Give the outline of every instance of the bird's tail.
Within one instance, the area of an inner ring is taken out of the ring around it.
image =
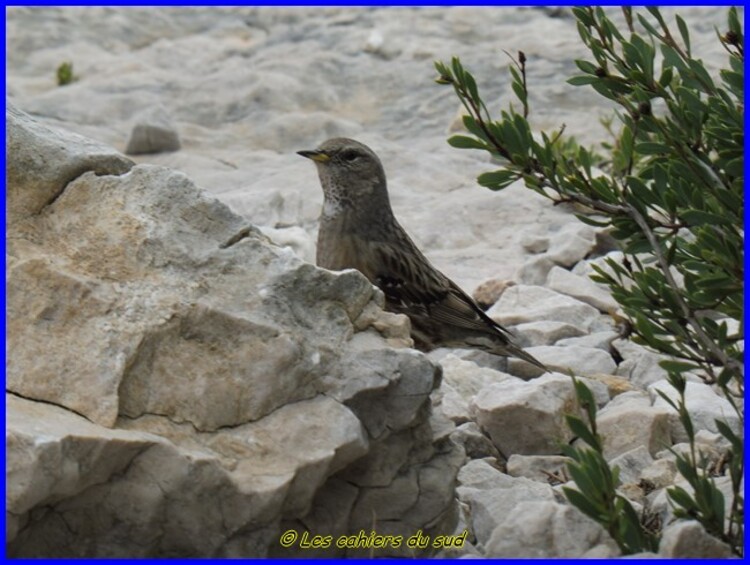
[[[541,369],[545,373],[551,370],[533,356],[511,342],[500,346],[497,346],[493,352],[502,355],[515,357],[531,364]]]

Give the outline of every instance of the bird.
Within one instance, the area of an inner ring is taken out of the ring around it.
[[[407,315],[411,323],[411,336],[417,349],[429,351],[439,347],[483,350],[496,355],[519,358],[547,372],[547,367],[514,343],[510,332],[491,318],[455,283],[431,264],[395,218],[390,202],[384,168],[377,154],[363,143],[347,138],[333,138],[325,141],[315,149],[298,151],[299,155],[312,160],[316,166],[324,197],[317,242],[316,265],[329,270],[357,269],[385,294],[385,310]]]

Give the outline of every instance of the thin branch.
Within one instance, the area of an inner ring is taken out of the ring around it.
[[[740,374],[742,367],[736,360],[732,359],[713,342],[695,318],[693,313],[682,298],[677,284],[655,236],[648,223],[636,208],[628,203],[626,207],[628,213],[641,229],[651,246],[667,282],[675,291],[675,298],[679,305],[683,315],[703,346],[723,365]]]

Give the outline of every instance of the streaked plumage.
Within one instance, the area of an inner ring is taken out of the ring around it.
[[[410,318],[415,346],[427,351],[437,347],[477,348],[499,355],[515,356],[546,370],[541,363],[514,344],[508,331],[485,314],[474,301],[447,277],[432,266],[395,219],[389,201],[384,170],[378,156],[365,145],[351,139],[335,138],[325,142],[316,150],[298,152],[316,163],[324,194],[324,204],[320,222],[317,249],[317,265],[332,270],[357,269],[385,293],[387,310],[405,314]]]

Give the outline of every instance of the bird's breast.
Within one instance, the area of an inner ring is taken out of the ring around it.
[[[340,270],[352,268],[360,270],[366,275],[363,270],[363,261],[366,251],[360,239],[354,234],[347,219],[341,215],[332,217],[321,217],[318,236],[316,262],[318,266],[332,270]]]

